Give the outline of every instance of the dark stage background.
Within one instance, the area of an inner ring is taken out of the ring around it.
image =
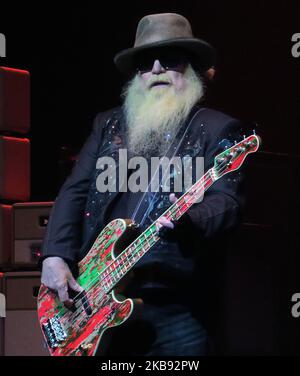
[[[31,74],[31,119],[32,171],[31,201],[53,200],[70,170],[71,162],[91,130],[92,121],[97,112],[107,109],[120,103],[119,95],[124,80],[114,67],[112,60],[116,52],[133,44],[137,21],[148,13],[179,12],[190,20],[195,35],[210,42],[217,50],[217,72],[215,80],[209,86],[205,105],[221,110],[241,119],[258,123],[258,131],[264,140],[260,153],[249,158],[248,205],[244,224],[238,237],[222,258],[222,292],[219,297],[216,332],[217,353],[235,355],[267,355],[300,354],[300,320],[291,316],[292,295],[300,291],[300,280],[298,270],[300,266],[299,245],[297,231],[299,204],[299,151],[298,128],[300,124],[300,58],[294,58],[291,53],[293,33],[300,33],[300,3],[288,1],[271,2],[267,1],[224,2],[218,1],[152,1],[107,3],[95,2],[93,6],[83,3],[67,7],[51,2],[31,6],[27,3],[1,6],[0,17],[0,32],[7,36],[7,58],[1,58],[1,65],[29,70]]]

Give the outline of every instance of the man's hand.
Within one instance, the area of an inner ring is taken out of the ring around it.
[[[175,227],[173,222],[165,217],[166,216],[162,216],[162,217],[158,219],[156,227],[158,231],[159,230],[163,227],[164,227],[167,229],[174,229],[174,227]],[[177,198],[174,193],[173,193],[169,195],[169,199],[172,204],[177,200]]]
[[[58,257],[47,257],[43,262],[43,267],[42,271],[41,282],[49,288],[57,291],[60,301],[64,303],[66,307],[71,308],[74,302],[69,296],[68,291],[69,286],[73,290],[79,292],[83,290],[81,286],[76,282],[66,262],[62,258]]]

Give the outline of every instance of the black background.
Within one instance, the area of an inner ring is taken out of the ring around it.
[[[117,52],[133,45],[137,22],[143,16],[150,13],[175,12],[182,14],[190,20],[195,35],[211,43],[217,49],[217,72],[215,80],[209,86],[205,105],[223,111],[241,119],[257,122],[264,143],[260,152],[249,160],[248,203],[244,226],[234,246],[227,251],[223,303],[220,319],[224,336],[220,340],[220,353],[254,355],[300,354],[299,335],[300,320],[291,317],[291,295],[300,291],[298,226],[299,198],[299,153],[298,138],[300,122],[300,58],[294,58],[291,53],[293,33],[300,33],[300,3],[289,1],[246,1],[242,2],[218,1],[152,1],[117,2],[72,3],[68,7],[53,1],[29,6],[29,2],[0,5],[0,32],[6,35],[7,57],[1,59],[1,65],[29,70],[31,75],[31,130],[28,135],[32,146],[32,177],[31,200],[53,200],[70,169],[69,157],[77,153],[91,130],[92,121],[97,112],[105,110],[120,103],[120,90],[125,81],[113,65],[112,59]]]

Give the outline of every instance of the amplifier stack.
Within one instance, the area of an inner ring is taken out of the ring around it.
[[[30,202],[31,165],[30,160],[30,140],[27,136],[30,129],[30,75],[28,71],[6,67],[0,67],[0,355],[49,355],[43,345],[43,341],[37,318],[36,305],[36,298],[40,284],[40,273],[37,268],[37,262],[41,254],[41,246],[53,202]]]

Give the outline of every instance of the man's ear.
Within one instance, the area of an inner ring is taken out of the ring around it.
[[[215,75],[216,70],[214,69],[216,68],[212,67],[206,71],[204,75],[205,75],[205,76],[208,80],[212,81]]]

